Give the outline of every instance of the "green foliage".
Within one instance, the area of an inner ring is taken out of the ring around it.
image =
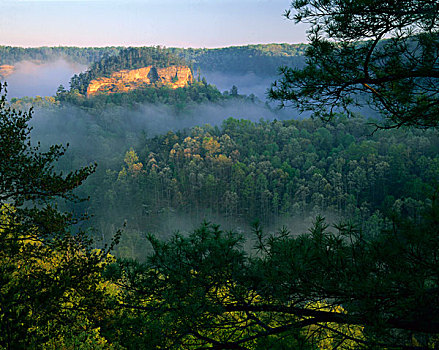
[[[242,237],[232,232],[224,233],[216,226],[205,223],[186,238],[177,234],[169,243],[161,243],[153,237],[149,238],[156,252],[151,258],[150,263],[143,265],[137,263],[123,262],[112,277],[117,279],[119,284],[124,287],[131,286],[124,297],[124,308],[135,310],[145,317],[155,321],[144,325],[143,333],[157,332],[156,337],[159,341],[158,348],[193,349],[213,344],[224,344],[256,348],[276,341],[278,348],[297,345],[296,338],[285,338],[273,336],[262,342],[258,342],[258,337],[252,337],[263,330],[262,326],[256,323],[243,312],[238,311],[227,312],[227,305],[233,305],[238,300],[251,303],[258,296],[235,284],[237,273],[241,275],[245,268],[246,255],[241,249]],[[166,328],[156,332],[158,323],[166,324]],[[271,325],[276,325],[276,320],[263,319]]]
[[[94,171],[95,167],[90,166],[65,174],[54,171],[54,165],[66,150],[62,146],[56,145],[43,152],[37,147],[31,146],[28,123],[32,115],[32,112],[18,112],[7,105],[6,97],[3,93],[0,98],[0,203],[0,347],[11,349],[41,348],[51,340],[61,339],[68,333],[72,335],[80,330],[84,335],[98,328],[97,320],[103,316],[102,308],[106,301],[106,291],[102,284],[101,274],[107,258],[107,252],[92,250],[92,243],[85,232],[72,228],[79,223],[79,218],[70,213],[62,213],[57,210],[55,199],[75,200],[74,190]]]
[[[437,60],[439,54],[438,21],[439,10],[436,3],[428,0],[380,1],[355,1],[333,0],[324,2],[311,0],[292,1],[291,11],[287,11],[287,17],[293,17],[296,22],[310,23],[309,37],[310,43],[306,51],[307,65],[304,69],[282,68],[283,78],[273,84],[270,94],[271,98],[281,101],[282,105],[292,104],[303,110],[308,110],[325,119],[330,118],[342,108],[367,105],[380,113],[384,118],[384,122],[379,126],[386,128],[411,125],[423,128],[438,126],[438,91],[437,87],[439,75]]]
[[[179,112],[192,105],[207,102],[216,102],[228,99],[228,96],[223,96],[219,90],[213,85],[195,82],[191,85],[176,89],[173,89],[166,86],[156,87],[157,86],[139,88],[128,92],[107,94],[99,94],[89,97],[82,95],[76,90],[71,90],[66,94],[62,96],[62,101],[85,108],[92,113],[100,114],[104,108],[110,108],[116,106],[121,106],[129,108],[135,107],[141,104],[149,103],[150,104],[162,104],[171,105]],[[246,97],[238,95],[234,97],[243,98]]]
[[[239,218],[248,223],[257,218],[263,223],[274,225],[323,213],[352,219],[371,231],[387,226],[394,215],[402,215],[406,212],[418,213],[425,204],[425,196],[436,188],[439,175],[437,164],[439,139],[436,131],[399,130],[383,131],[370,135],[372,128],[365,120],[340,118],[325,125],[319,120],[259,122],[255,123],[244,120],[227,119],[220,128],[208,126],[196,127],[191,130],[163,135],[145,141],[136,147],[138,160],[127,162],[120,157],[116,168],[102,175],[91,193],[90,213],[102,213],[95,217],[96,226],[110,222],[116,223],[117,213],[127,219],[129,228],[135,230],[139,227],[156,230],[158,222],[180,215],[194,216],[199,222],[207,215],[222,216],[233,222]]]
[[[437,199],[434,198],[420,219],[409,217],[396,221],[390,230],[383,230],[375,237],[366,236],[354,226],[347,224],[335,225],[335,231],[330,231],[323,218],[318,217],[307,235],[292,235],[285,229],[270,235],[264,234],[258,225],[254,227],[256,245],[251,254],[242,247],[245,241],[237,232],[222,232],[218,226],[205,223],[187,236],[177,234],[164,243],[153,236],[148,237],[154,251],[144,264],[125,262],[113,270],[113,276],[124,289],[123,307],[167,325],[166,330],[160,333],[161,341],[160,348],[221,348],[260,349],[272,344],[278,349],[297,348],[343,349],[374,348],[418,348],[434,347],[439,329],[437,264],[439,213]],[[154,331],[146,325],[145,332]]]

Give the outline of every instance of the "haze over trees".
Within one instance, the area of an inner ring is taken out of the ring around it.
[[[244,223],[250,223],[257,219],[265,226],[276,227],[320,214],[353,220],[364,229],[376,231],[390,223],[392,216],[409,212],[418,215],[425,205],[425,193],[433,193],[439,177],[438,157],[439,139],[435,131],[423,132],[418,130],[378,132],[370,136],[374,129],[363,118],[349,119],[341,117],[325,124],[318,120],[257,122],[228,119],[219,127],[206,126],[193,128],[185,132],[172,132],[149,139],[126,152],[123,165],[101,174],[90,187],[92,191],[89,211],[100,214],[95,217],[97,227],[103,227],[111,223],[115,225],[122,215],[127,221],[129,229],[167,227],[161,224],[186,216],[197,222],[216,216],[223,221],[238,219]]]
[[[190,48],[186,49],[176,48],[161,49],[183,59],[192,67],[195,76],[207,77],[210,84],[214,84],[222,90],[229,90],[233,84],[245,90],[248,94],[252,93],[265,100],[265,92],[272,82],[276,78],[278,67],[286,65],[295,67],[303,65],[305,44],[261,44],[213,49],[202,49]],[[50,63],[60,59],[90,67],[102,60],[109,59],[127,49],[122,47],[90,48],[68,47],[52,47],[28,48],[0,46],[0,65],[15,65],[20,62]],[[134,48],[134,50],[156,50],[156,48]],[[65,88],[69,90],[69,85],[65,83]],[[54,91],[58,87],[54,84]]]
[[[321,346],[322,338],[329,341],[328,347],[407,348],[427,348],[436,346],[438,300],[437,250],[439,226],[437,198],[435,194],[421,215],[393,220],[393,225],[373,235],[350,224],[340,224],[330,231],[322,218],[317,218],[309,234],[295,237],[286,230],[267,236],[255,225],[257,255],[247,254],[242,247],[242,238],[206,224],[187,237],[178,234],[164,244],[149,236],[155,252],[142,267],[137,264],[122,265],[127,296],[135,300],[134,306],[157,319],[172,319],[176,327],[168,337],[170,342],[165,347],[177,344],[202,348],[281,348],[302,347],[302,336],[306,335],[314,346]],[[383,128],[410,126],[428,128],[437,126],[437,21],[439,8],[435,2],[425,0],[405,2],[347,1],[293,1],[296,21],[309,21],[312,25],[310,32],[311,45],[307,52],[308,64],[304,70],[283,69],[284,77],[271,91],[271,98],[294,103],[303,109],[311,109],[325,119],[333,117],[337,108],[364,101],[364,93],[372,94],[368,102],[385,116]],[[142,303],[146,296],[150,303]]]
[[[250,71],[272,75],[277,70],[280,65],[289,64],[303,55],[306,47],[305,44],[260,44],[256,45],[239,46],[213,49],[206,49],[190,48],[186,49],[178,48],[167,48],[171,53],[180,57],[193,64],[195,69],[221,71],[231,70],[234,73],[241,74]],[[0,46],[0,65],[13,64],[22,61],[41,61],[45,62],[63,57],[78,63],[90,65],[106,57],[115,56],[127,48],[119,47],[50,47],[28,48],[5,46]],[[144,50],[154,50],[158,48],[130,48],[135,51]]]
[[[65,58],[74,62],[89,65],[103,58],[103,57],[117,54],[122,48],[120,47],[89,48],[71,47],[64,47],[60,46],[56,47],[50,47],[28,48],[5,46],[0,46],[0,64],[3,65],[7,64],[12,65],[21,61],[41,61],[45,62],[61,58]]]
[[[30,144],[30,112],[17,112],[2,95],[0,102],[0,348],[161,349],[423,349],[438,348],[439,322],[439,239],[439,136],[437,128],[438,7],[435,1],[294,0],[286,16],[310,23],[310,44],[306,50],[306,67],[282,67],[280,79],[270,89],[270,98],[312,113],[314,119],[253,122],[229,118],[220,125],[203,125],[150,137],[135,123],[128,134],[122,130],[133,110],[141,114],[148,106],[169,104],[183,120],[190,107],[208,102],[209,106],[246,101],[248,106],[259,104],[252,98],[239,95],[236,87],[223,94],[201,78],[189,87],[173,90],[155,87],[87,99],[82,93],[89,79],[120,69],[141,67],[152,62],[166,66],[187,58],[222,65],[221,53],[232,61],[250,52],[270,72],[274,63],[266,57],[297,55],[295,49],[278,45],[198,51],[155,48],[131,48],[97,60],[86,74],[74,77],[71,89],[60,88],[53,98],[10,101],[16,108],[37,101],[48,115],[74,125],[66,114],[79,109],[87,117],[88,142],[102,145],[107,159],[96,172],[93,165],[62,173],[60,169],[72,169],[94,157],[88,148],[64,156],[65,148],[54,145],[45,151]],[[382,115],[379,120],[360,117],[349,108],[367,105]],[[163,220],[174,218],[180,231],[155,230]],[[203,222],[197,229],[184,230],[182,223],[187,216]],[[235,224],[230,232],[222,229],[211,218]],[[81,211],[94,215],[89,221],[82,221]],[[304,218],[313,217],[313,223],[303,229]],[[112,143],[126,147],[120,152],[113,152]],[[248,233],[240,224],[253,222]],[[292,218],[292,227],[278,227]],[[125,221],[122,232],[111,237]],[[107,254],[112,247],[115,257]]]

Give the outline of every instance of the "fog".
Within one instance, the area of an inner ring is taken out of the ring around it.
[[[41,141],[43,151],[53,144],[70,144],[66,154],[58,163],[58,169],[65,171],[76,169],[94,162],[98,164],[97,173],[90,176],[78,194],[83,197],[103,198],[106,190],[100,183],[105,176],[107,169],[118,172],[123,168],[123,156],[132,146],[144,160],[145,139],[171,131],[176,131],[206,124],[218,127],[227,118],[247,119],[252,121],[295,118],[296,114],[291,110],[281,110],[271,109],[263,103],[254,103],[242,100],[229,100],[223,103],[208,103],[192,106],[182,113],[167,105],[142,105],[135,109],[130,109],[119,107],[103,110],[97,114],[72,106],[68,106],[52,109],[37,109],[30,123],[33,128],[31,135],[33,143]],[[96,227],[96,234],[102,244],[108,243],[111,236],[127,222],[123,241],[118,249],[121,257],[132,253],[124,250],[133,242],[134,246],[141,244],[137,239],[142,232],[154,232],[164,237],[177,230],[188,231],[198,226],[204,219],[221,224],[223,228],[248,231],[248,222],[239,221],[231,217],[212,217],[211,213],[201,211],[195,216],[177,212],[162,214],[156,214],[146,218],[139,212],[138,203],[133,203],[133,208],[107,208],[104,201],[98,212],[91,212],[95,216],[91,223]],[[95,188],[97,192],[89,193],[86,188]],[[87,208],[85,203],[77,212]]]
[[[146,238],[146,233],[152,233],[163,240],[168,240],[177,232],[182,235],[186,235],[190,233],[195,229],[199,228],[203,222],[208,222],[216,225],[220,225],[220,229],[224,231],[231,231],[242,235],[245,239],[243,246],[244,250],[250,253],[255,251],[254,248],[257,243],[257,240],[253,230],[252,222],[241,218],[233,217],[227,217],[216,214],[211,214],[206,211],[197,216],[186,213],[176,212],[159,214],[154,218],[143,225],[129,220],[125,220],[119,215],[118,220],[127,224],[122,231],[121,240],[113,252],[117,257],[126,258],[133,258],[141,262],[145,260],[148,254],[152,252],[152,248]],[[273,214],[273,223],[268,225],[264,224],[260,225],[265,234],[277,232],[282,228],[287,228],[291,235],[298,235],[308,233],[314,222],[317,214],[311,212],[306,215],[297,216],[280,217]],[[109,217],[105,220],[101,220],[94,228],[99,232],[96,236],[96,242],[98,247],[110,244],[112,235],[119,226],[115,222],[118,214]],[[332,226],[340,221],[340,217],[331,212],[319,213],[324,216],[328,224]]]
[[[241,94],[248,95],[253,94],[263,101],[265,101],[267,97],[267,91],[271,85],[279,77],[275,76],[266,76],[262,77],[252,73],[248,73],[244,75],[236,75],[215,71],[203,71],[203,75],[209,83],[213,84],[221,91],[230,90],[234,84],[238,89],[238,93]]]
[[[55,61],[47,62],[23,61],[16,63],[14,72],[5,79],[8,84],[8,98],[18,97],[17,98],[28,96],[33,97],[38,96],[53,96],[58,88],[61,84],[68,89],[70,78],[74,75],[87,69],[85,65],[69,62],[61,58]]]
[[[221,103],[207,103],[191,106],[183,112],[176,111],[172,106],[147,104],[139,106],[135,109],[116,107],[101,111],[97,114],[88,112],[73,106],[68,106],[53,110],[37,109],[30,124],[33,128],[32,135],[34,142],[41,141],[44,146],[56,143],[69,143],[72,151],[84,155],[85,161],[90,162],[98,161],[106,163],[117,154],[134,147],[146,137],[151,137],[171,131],[176,131],[206,124],[218,126],[226,119],[232,117],[236,119],[247,119],[252,121],[267,120],[281,120],[297,118],[298,114],[293,109],[286,109],[280,110],[270,107],[263,103],[254,103],[243,100],[231,100]]]
[[[9,98],[18,98],[26,96],[34,97],[38,95],[41,96],[53,96],[61,83],[67,90],[69,87],[69,83],[72,76],[86,70],[87,66],[67,61],[64,59],[60,58],[54,61],[47,62],[27,61],[23,61],[16,63],[14,72],[5,79],[8,84],[8,94]],[[278,78],[276,75],[262,77],[252,73],[248,73],[243,75],[226,73],[218,71],[203,71],[203,75],[206,79],[208,83],[215,85],[221,91],[230,90],[233,85],[237,86],[240,94],[248,95],[253,94],[263,101],[266,101],[266,92],[270,87],[272,82]]]
[[[168,105],[145,104],[132,108],[114,106],[98,111],[90,111],[77,107],[68,105],[47,109],[36,109],[30,124],[33,129],[31,134],[33,143],[41,142],[43,151],[53,144],[70,144],[67,153],[56,165],[60,170],[69,171],[96,162],[98,166],[97,174],[91,175],[78,194],[82,197],[102,198],[105,190],[100,184],[108,169],[119,172],[123,165],[123,156],[131,146],[140,154],[147,138],[173,131],[177,131],[203,125],[220,126],[225,119],[231,118],[258,121],[284,120],[301,117],[292,109],[279,110],[261,101],[252,102],[244,99],[232,99],[216,103],[195,104],[182,111]],[[95,225],[95,237],[101,239],[97,242],[98,246],[109,242],[110,238],[126,222],[122,241],[117,250],[117,255],[141,258],[137,253],[148,248],[144,238],[144,232],[153,232],[165,238],[177,230],[188,232],[195,228],[204,220],[219,223],[225,229],[246,232],[251,231],[249,223],[244,220],[231,217],[214,216],[209,212],[200,212],[196,215],[177,212],[162,213],[146,218],[139,214],[139,208],[108,208],[104,205],[98,212],[89,213],[95,216],[91,222],[84,225]],[[22,62],[14,75],[9,77],[9,97],[29,95],[53,95],[60,83],[67,86],[71,75],[80,71],[84,67],[72,65],[62,60],[45,64],[39,64],[28,62]],[[205,77],[221,90],[230,90],[231,86],[236,85],[240,94],[254,94],[263,99],[272,79],[258,77],[252,74],[235,77],[215,72]],[[278,218],[269,229],[274,229],[288,223]],[[88,209],[85,202],[74,210],[80,211]],[[310,220],[303,220],[300,229],[305,228]],[[97,192],[87,192],[89,188],[95,188]],[[128,218],[125,213],[130,213]]]

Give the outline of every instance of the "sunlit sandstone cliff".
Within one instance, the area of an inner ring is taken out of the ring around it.
[[[12,74],[15,68],[11,65],[0,65],[0,79],[5,78],[11,74]]]
[[[192,73],[189,67],[185,66],[172,66],[164,68],[157,68],[153,66],[149,66],[143,68],[131,70],[123,70],[112,73],[110,77],[102,77],[91,81],[87,89],[87,97],[99,93],[117,93],[130,91],[145,86],[153,84],[166,85],[174,89],[186,86],[188,83],[192,83],[193,79]]]

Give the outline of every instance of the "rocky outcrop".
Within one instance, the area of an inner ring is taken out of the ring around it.
[[[131,70],[123,70],[112,73],[110,77],[102,77],[91,81],[87,89],[87,96],[91,96],[98,93],[115,93],[126,92],[154,84],[159,86],[166,85],[174,89],[186,86],[187,84],[192,83],[193,79],[192,73],[189,67],[185,66],[172,66],[164,68],[157,68],[153,66],[149,66],[143,68]]]
[[[14,72],[15,68],[14,66],[10,65],[0,65],[0,79],[4,79],[5,78]]]

